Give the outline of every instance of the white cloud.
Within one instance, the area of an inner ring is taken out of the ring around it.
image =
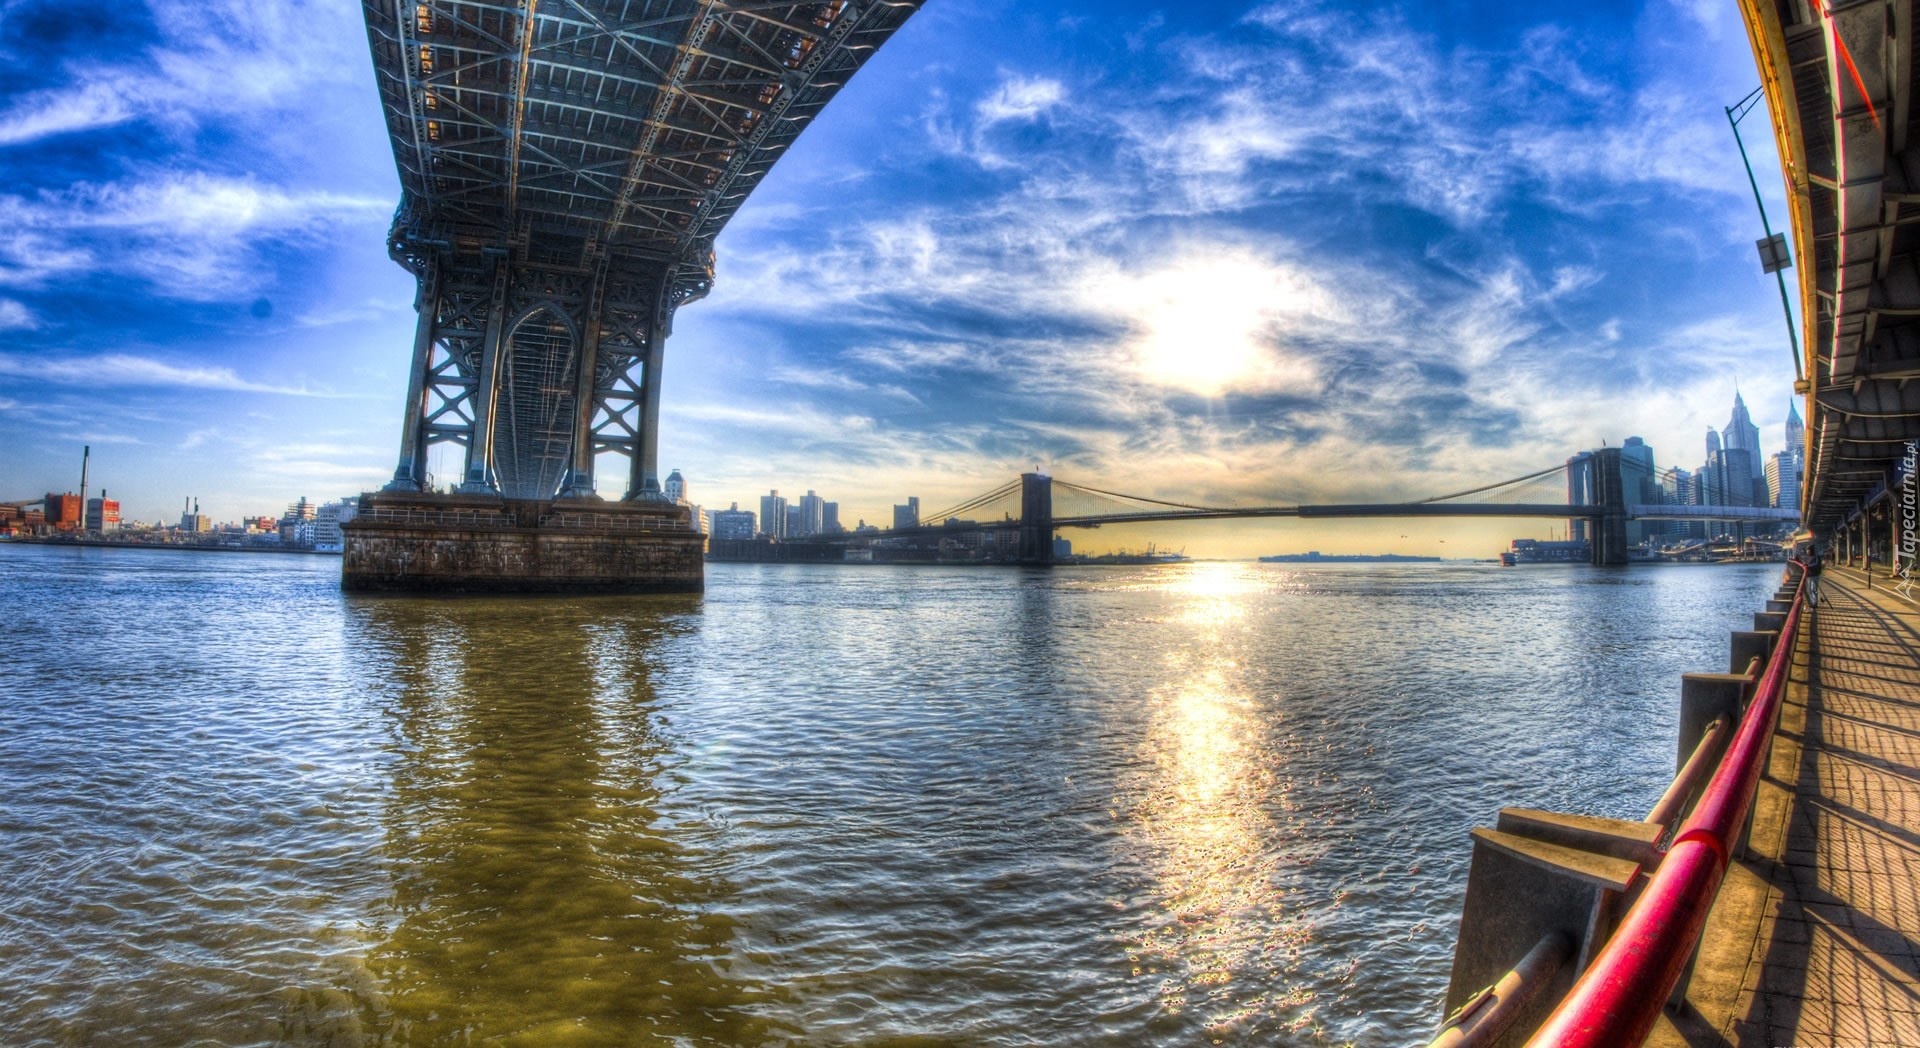
[[[0,116],[0,146],[144,119],[175,129],[309,104],[323,86],[364,75],[364,27],[358,24],[358,11],[343,5],[282,5],[220,0],[177,2],[156,1],[147,5],[161,33],[154,46],[119,56],[119,62],[73,62],[67,67],[68,85],[20,95]]]
[[[7,299],[0,299],[0,330],[33,329],[39,325],[32,312],[19,302]]]
[[[868,388],[867,384],[836,370],[828,369],[812,369],[788,365],[773,367],[767,374],[769,380],[778,383],[806,388],[834,390],[844,392],[862,391]]]
[[[133,115],[134,110],[123,94],[123,84],[96,80],[82,85],[76,89],[35,92],[19,98],[9,110],[0,114],[0,146],[14,145],[47,136],[113,125],[124,121]]]
[[[330,192],[273,187],[250,179],[173,171],[117,183],[76,185],[60,193],[0,196],[0,283],[33,287],[73,273],[101,270],[136,276],[170,297],[197,301],[241,298],[270,279],[258,256],[263,244],[317,236],[339,226],[375,228],[391,209],[387,201]],[[111,241],[111,251],[92,241]]]
[[[305,388],[280,386],[246,380],[229,368],[209,366],[184,366],[127,354],[107,354],[89,357],[50,358],[13,353],[0,355],[0,374],[37,381],[68,385],[173,387],[311,397],[328,397],[334,394]]]
[[[1004,122],[1021,122],[1034,120],[1060,104],[1065,99],[1065,88],[1059,80],[1041,77],[1024,77],[1014,76],[1007,79],[992,93],[981,100],[975,108],[982,128]]]

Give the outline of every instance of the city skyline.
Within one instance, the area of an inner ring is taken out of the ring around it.
[[[1790,376],[1774,292],[1752,253],[1758,221],[1721,108],[1752,87],[1753,67],[1734,12],[1683,2],[1552,13],[1516,5],[1437,10],[1255,5],[946,4],[918,14],[781,163],[721,239],[714,295],[681,311],[666,355],[661,465],[685,468],[701,505],[749,504],[768,488],[833,491],[845,520],[883,521],[901,497],[947,506],[1028,467],[1116,489],[1226,503],[1328,501],[1453,490],[1636,433],[1674,460],[1740,384],[1766,433],[1785,420]],[[229,519],[298,494],[377,487],[392,473],[412,323],[410,278],[384,257],[384,229],[398,195],[356,9],[260,10],[244,5],[153,3],[131,18],[119,7],[22,3],[0,12],[8,61],[25,74],[0,100],[0,213],[0,438],[7,498],[71,488],[69,461],[84,442],[130,518],[163,517],[185,492]],[[1400,541],[1400,525],[1324,530],[1295,522],[1100,535],[1126,545],[1156,537],[1233,557],[1292,548],[1443,553],[1482,534],[1464,523]],[[1757,170],[1772,171],[1771,140],[1757,118],[1745,125]],[[1778,223],[1778,180],[1760,179]],[[1390,52],[1408,75],[1376,74]]]

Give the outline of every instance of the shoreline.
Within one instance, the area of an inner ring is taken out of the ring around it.
[[[101,549],[122,549],[235,553],[250,554],[328,556],[340,556],[339,553],[308,549],[293,549],[205,544],[124,542],[93,540],[37,538],[0,539],[0,545],[30,545]]]

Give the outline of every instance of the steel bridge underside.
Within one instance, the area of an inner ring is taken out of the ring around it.
[[[592,496],[595,454],[614,451],[629,458],[628,497],[657,496],[657,432],[663,347],[676,308],[706,294],[713,276],[713,240],[778,158],[873,52],[918,8],[920,0],[831,0],[815,4],[748,0],[363,0],[373,63],[403,192],[389,239],[390,254],[418,278],[418,322],[399,461],[390,490],[423,491],[429,446],[463,446],[462,491],[527,499]]]
[[[1893,490],[1903,476],[1906,443],[1920,438],[1920,298],[1920,120],[1915,108],[1914,0],[1870,0],[1823,4],[1797,0],[1739,0],[1768,103],[1783,168],[1798,266],[1805,377],[1798,389],[1807,396],[1808,468],[1802,496],[1805,521],[1817,535],[1828,536]]]

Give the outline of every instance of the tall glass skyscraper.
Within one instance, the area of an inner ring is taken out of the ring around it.
[[[1737,390],[1731,417],[1722,434],[1722,447],[1725,452],[1745,451],[1744,457],[1750,471],[1749,482],[1750,487],[1749,500],[1728,504],[1767,505],[1769,500],[1764,472],[1764,459],[1761,451],[1758,427],[1752,423],[1748,410]],[[1737,485],[1736,479],[1729,476],[1727,483],[1730,489]]]

